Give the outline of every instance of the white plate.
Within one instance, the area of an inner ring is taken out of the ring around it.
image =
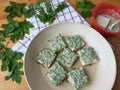
[[[87,86],[82,88],[81,90],[111,90],[113,86],[115,80],[116,74],[116,63],[114,55],[112,50],[109,44],[108,43],[98,32],[91,28],[86,26],[79,23],[58,23],[60,24],[56,24],[44,29],[44,30],[39,33],[33,40],[29,46],[25,56],[24,67],[26,79],[29,86],[32,90],[73,90],[72,86],[68,83],[65,81],[60,85],[59,86],[55,86],[51,84],[50,80],[46,77],[45,73],[47,72],[47,69],[43,68],[41,65],[36,62],[35,58],[37,53],[43,48],[48,46],[47,40],[56,36],[60,33],[61,34],[65,36],[76,35],[80,35],[87,44],[89,46],[93,47],[97,53],[97,54],[99,57],[99,62],[91,66],[86,66],[84,67],[86,71],[90,78],[91,83]],[[74,67],[78,67],[80,66],[79,61],[78,63],[74,65]]]

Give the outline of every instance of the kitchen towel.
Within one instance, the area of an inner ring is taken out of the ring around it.
[[[58,13],[55,20],[52,24],[55,24],[61,22],[75,22],[84,24],[88,26],[90,26],[84,18],[78,13],[77,12],[66,0],[51,0],[51,2],[53,9],[55,9],[59,3],[63,2],[63,1],[67,3],[68,5],[68,7],[67,7],[62,11]],[[32,40],[36,35],[37,34],[42,30],[50,25],[47,23],[44,24],[41,22],[40,21],[36,16],[34,16],[30,18],[27,18],[27,21],[31,22],[34,26],[34,28],[30,29],[30,34],[27,34],[25,35],[23,40],[19,40],[12,48],[14,51],[18,51],[24,53],[25,55],[27,48]]]

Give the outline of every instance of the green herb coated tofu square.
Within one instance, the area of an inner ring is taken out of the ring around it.
[[[48,43],[51,49],[55,52],[57,52],[61,50],[66,47],[66,45],[61,35],[59,34],[58,36],[50,40],[48,40]]]
[[[48,69],[47,76],[49,78],[53,84],[57,86],[58,85],[64,80],[67,75],[67,73],[63,67],[57,62],[54,62],[56,63],[52,65],[51,68]]]
[[[38,62],[45,67],[50,67],[50,66],[55,58],[56,57],[56,53],[55,55],[51,50],[45,48],[43,49],[38,53],[36,57]]]
[[[68,78],[67,79],[69,83],[73,86],[74,90],[78,90],[83,87],[89,84],[89,82],[90,82],[88,77],[82,67],[81,68],[77,68],[72,70],[68,73]]]
[[[87,47],[89,48],[84,48],[78,51],[79,56],[81,61],[83,65],[87,65],[92,64],[98,62],[99,59],[95,51],[92,47]]]
[[[69,48],[73,51],[75,51],[79,49],[84,46],[85,43],[84,42],[80,36],[78,35],[73,35],[75,36],[68,37],[66,41],[67,44]]]
[[[66,48],[62,51],[64,52],[62,52],[57,56],[56,61],[58,61],[65,66],[70,67],[71,67],[76,60],[77,60],[77,56],[74,52],[67,48]]]

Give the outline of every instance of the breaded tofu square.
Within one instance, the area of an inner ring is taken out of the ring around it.
[[[56,61],[60,62],[61,64],[67,67],[71,67],[76,60],[77,60],[77,56],[74,52],[67,48],[66,48],[62,51],[64,52],[62,52],[57,56]]]
[[[56,56],[56,54],[54,54],[51,50],[44,48],[37,54],[36,58],[39,63],[43,66],[46,67],[50,67],[50,66],[54,60]]]
[[[73,86],[74,90],[81,90],[79,89],[89,84],[89,82],[90,82],[88,77],[82,67],[81,68],[77,68],[72,70],[68,73],[68,78],[67,79],[69,83]]]
[[[52,83],[53,84],[57,86],[58,85],[66,78],[67,74],[67,73],[63,67],[57,62],[56,62],[48,69],[47,76],[51,81]]]
[[[83,65],[90,65],[99,61],[99,59],[95,51],[92,47],[87,47],[89,48],[84,48],[77,51],[78,55],[79,53],[80,61],[81,61]]]
[[[71,36],[66,39],[66,42],[69,48],[73,51],[75,51],[83,47],[85,43],[84,42],[80,36],[78,35],[73,35],[75,36]]]
[[[48,40],[48,43],[51,49],[55,52],[56,52],[60,51],[66,47],[66,45],[61,35],[59,33],[59,35],[52,39]]]

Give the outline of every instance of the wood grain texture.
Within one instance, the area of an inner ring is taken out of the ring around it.
[[[110,37],[105,39],[109,40],[107,41],[110,42],[114,47],[114,51],[116,59],[117,65],[117,75],[115,83],[112,90],[120,90],[120,37]],[[22,83],[20,85],[15,83],[15,82],[10,81],[6,81],[5,82],[4,77],[7,73],[8,72],[1,72],[0,70],[0,90],[29,90],[29,89],[26,83],[24,76],[22,78]],[[7,23],[6,17],[8,14],[4,12],[5,7],[8,5],[9,5],[9,0],[0,0],[0,26],[5,23]],[[103,2],[104,2],[115,5],[119,7],[120,7],[120,0],[91,0],[93,3],[97,5]],[[21,3],[27,3],[28,6],[30,3],[34,3],[39,0],[13,0],[13,1]],[[71,3],[72,6],[77,10],[75,7],[75,1],[77,0],[66,0],[70,3]],[[21,18],[23,19],[19,18],[14,18],[19,21],[24,19],[24,17]],[[91,18],[87,19],[88,22],[91,23],[92,19],[93,18]],[[16,43],[10,43],[9,47],[11,47]],[[6,40],[9,41],[9,40],[10,39]],[[0,64],[1,66],[1,62]]]

